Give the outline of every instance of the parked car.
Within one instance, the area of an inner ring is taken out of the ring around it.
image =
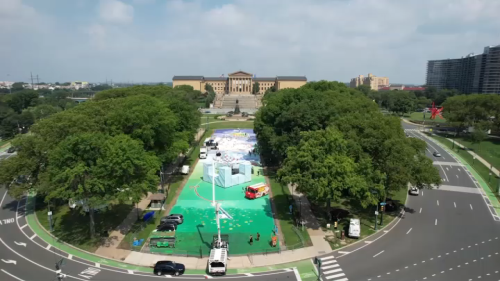
[[[183,222],[183,215],[179,214],[171,214],[169,215],[164,217],[160,220],[161,224],[169,222],[173,222],[178,224],[182,224]]]
[[[441,154],[436,151],[434,153],[433,151],[433,156],[436,157],[441,157]]]
[[[412,186],[409,191],[409,192],[410,195],[414,195],[418,196],[419,194],[419,189],[416,187]]]
[[[360,220],[355,218],[351,218],[350,221],[348,233],[348,236],[352,238],[359,238],[360,236]]]
[[[7,153],[14,153],[16,151],[15,147],[12,146],[8,148],[10,149],[7,150]]]
[[[178,276],[184,274],[185,270],[185,266],[182,264],[171,261],[159,261],[155,264],[154,269],[154,274],[159,276],[164,275],[173,275]]]
[[[160,232],[176,231],[175,230],[177,229],[177,224],[175,223],[164,223],[159,225],[158,225],[156,230]]]

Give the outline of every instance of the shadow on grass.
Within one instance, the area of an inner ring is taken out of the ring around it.
[[[106,210],[96,212],[94,217],[95,221],[95,229],[96,237],[93,239],[90,238],[90,219],[88,214],[78,209],[70,209],[67,204],[60,204],[63,202],[58,202],[59,204],[51,208],[53,215],[52,219],[53,225],[53,230],[52,234],[62,241],[83,249],[89,251],[94,252],[100,246],[106,244],[117,237],[109,237],[109,232],[117,227],[126,217],[132,209],[132,204],[119,203],[112,205]],[[41,224],[48,230],[50,229],[47,212],[48,208],[47,204],[38,196],[36,207],[37,216]]]

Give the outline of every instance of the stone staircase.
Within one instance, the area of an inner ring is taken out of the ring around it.
[[[251,95],[244,95],[233,94],[229,95],[225,95],[223,98],[222,104],[222,108],[230,109],[234,109],[236,105],[236,100],[238,100],[238,102],[240,109],[245,109],[256,108],[256,105],[255,96]]]

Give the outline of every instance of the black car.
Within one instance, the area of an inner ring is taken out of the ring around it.
[[[177,228],[177,224],[173,223],[164,223],[157,226],[157,231],[163,232],[168,231],[175,231]]]
[[[15,148],[11,146],[7,151],[7,153],[13,153],[17,150]]]
[[[159,261],[155,264],[154,269],[154,274],[159,275],[157,276],[166,275],[174,275],[176,276],[184,274],[185,270],[185,266],[183,264],[172,262],[174,261]]]

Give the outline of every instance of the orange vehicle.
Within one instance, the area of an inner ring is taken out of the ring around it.
[[[269,187],[264,183],[259,183],[253,185],[247,186],[245,194],[245,197],[249,199],[255,199],[269,194]]]

